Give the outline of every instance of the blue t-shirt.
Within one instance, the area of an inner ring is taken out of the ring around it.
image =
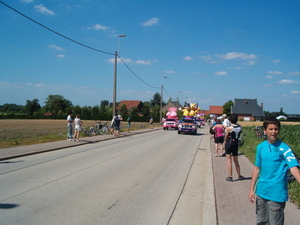
[[[267,141],[265,141],[258,145],[256,151],[256,159],[255,166],[260,167],[260,172],[257,183],[256,190],[256,194],[262,198],[276,202],[283,202],[288,201],[288,192],[287,177],[288,169],[299,165],[291,149],[288,145],[283,142],[279,140],[276,143],[272,144]]]

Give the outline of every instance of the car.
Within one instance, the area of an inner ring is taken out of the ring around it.
[[[167,118],[163,123],[163,128],[164,130],[168,130],[170,128],[174,128],[176,131],[178,128],[178,120],[174,118]]]
[[[194,119],[192,118],[183,118],[183,119],[179,121],[178,126],[178,134],[185,133],[190,133],[196,135],[197,133],[197,125]]]

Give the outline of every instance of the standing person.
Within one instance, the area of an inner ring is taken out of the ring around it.
[[[68,115],[67,120],[68,124],[67,125],[68,131],[67,136],[67,140],[72,141],[72,125],[73,121],[72,116],[72,112],[69,112]]]
[[[231,123],[227,117],[227,115],[225,114],[222,115],[223,121],[223,125],[226,127],[224,128],[229,127],[231,126]],[[223,152],[222,156],[226,156],[225,150],[225,146],[223,143],[223,150],[224,154]],[[226,130],[225,131],[226,133]]]
[[[120,134],[120,128],[121,120],[119,116],[115,118],[114,121],[114,136],[119,136]]]
[[[150,125],[150,129],[153,129],[153,118],[151,117],[149,121]]]
[[[113,117],[110,124],[110,132],[113,136],[114,134],[114,121],[116,117],[117,116],[113,116]]]
[[[79,140],[80,133],[82,124],[83,124],[80,118],[80,116],[81,115],[77,114],[75,119],[74,122],[75,126],[74,139],[75,142],[75,139],[77,143]]]
[[[224,141],[224,137],[225,127],[220,119],[217,119],[217,124],[211,129],[213,129],[215,133],[214,133],[215,151],[215,157],[219,156],[220,158],[222,155],[223,145]],[[220,153],[219,151],[220,148]]]
[[[245,178],[241,175],[240,170],[240,166],[238,160],[238,139],[240,134],[242,130],[241,126],[237,124],[237,119],[238,119],[237,115],[233,114],[230,116],[230,120],[231,126],[226,128],[225,137],[225,152],[227,161],[227,165],[229,177],[226,178],[227,181],[233,181],[232,174],[232,159],[233,159],[238,176],[238,180],[242,180]]]
[[[227,117],[227,115],[225,114],[222,115],[223,121],[223,125],[226,127],[230,127],[231,125],[231,123]]]
[[[256,220],[257,224],[272,224],[280,225],[284,224],[284,213],[285,203],[288,199],[287,178],[288,169],[300,184],[300,173],[298,168],[299,166],[298,162],[290,147],[279,139],[278,138],[281,126],[279,120],[275,118],[266,118],[263,124],[263,130],[267,138],[268,139],[258,145],[256,149],[256,159],[252,173],[252,178],[248,198],[251,203],[254,203],[255,195],[256,192]]]
[[[131,118],[130,115],[127,119],[127,130],[129,134],[130,132],[131,122]]]

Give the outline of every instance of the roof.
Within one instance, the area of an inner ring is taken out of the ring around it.
[[[254,117],[265,117],[262,105],[260,107],[257,103],[257,99],[248,99],[244,98],[246,99],[235,99],[234,102],[234,106],[232,106],[231,111],[232,114],[249,114],[253,116]]]
[[[222,115],[223,113],[223,107],[221,106],[210,106],[210,111],[209,109],[210,114]]]
[[[172,101],[174,102],[170,101],[162,108],[162,112],[168,111],[168,108],[171,107],[179,108],[184,107],[177,101]]]
[[[129,110],[133,108],[133,107],[137,107],[143,102],[139,101],[138,101],[125,100],[121,101],[117,108],[118,110],[120,109],[122,105],[126,105],[127,110]]]

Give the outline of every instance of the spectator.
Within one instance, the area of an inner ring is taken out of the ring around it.
[[[238,160],[238,139],[241,132],[241,126],[237,125],[237,119],[238,119],[237,115],[233,114],[232,114],[230,118],[230,122],[231,126],[230,127],[226,127],[225,140],[225,152],[227,160],[227,165],[229,177],[226,178],[227,181],[233,181],[232,174],[232,159],[233,159],[237,173],[238,177],[238,180],[242,180],[245,178],[241,175],[240,171],[240,168]]]
[[[300,179],[299,164],[293,152],[289,146],[280,140],[278,138],[280,131],[280,121],[275,118],[266,118],[263,124],[263,130],[267,138],[268,139],[258,145],[256,149],[256,158],[254,168],[252,174],[252,178],[248,198],[251,203],[254,203],[255,197],[254,191],[256,194],[256,220],[257,224],[284,224],[284,213],[285,203],[288,199],[287,178],[288,169],[300,184]]]
[[[215,151],[215,157],[219,156],[220,158],[222,155],[223,146],[224,140],[224,135],[225,127],[220,119],[217,119],[217,124],[211,129],[213,129],[215,133],[214,133]],[[220,148],[220,153],[219,151]]]
[[[153,118],[151,117],[149,121],[150,125],[150,129],[153,129]]]
[[[130,115],[127,119],[127,129],[128,133],[130,133],[131,123],[131,118]]]
[[[121,120],[119,116],[115,118],[114,121],[114,136],[119,136],[120,134],[120,128]]]
[[[75,125],[74,140],[75,142],[75,139],[77,143],[79,140],[81,128],[82,124],[83,124],[80,118],[80,116],[81,115],[77,114],[75,119],[74,121]]]
[[[72,112],[70,112],[68,113],[67,122],[68,122],[67,127],[68,128],[67,131],[68,132],[67,135],[67,140],[72,141],[72,125],[73,121],[72,116]]]

